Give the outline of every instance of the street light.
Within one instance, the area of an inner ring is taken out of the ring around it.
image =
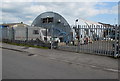
[[[77,37],[79,37],[78,34],[79,36],[79,31],[77,23],[78,21],[78,19],[75,20],[75,25],[76,33]]]
[[[75,25],[77,29],[77,24],[78,20],[77,18],[75,21]]]
[[[54,30],[53,29],[55,26],[55,22],[53,17],[53,20],[51,28],[51,51],[53,48],[53,41],[54,43],[53,38],[54,34],[53,36],[54,32],[53,34]]]
[[[76,34],[77,32],[78,42],[78,47],[77,52],[79,52],[80,39],[80,35],[79,31],[80,33],[79,29],[79,25],[77,24],[78,20],[77,18],[75,21],[76,28],[77,30]]]

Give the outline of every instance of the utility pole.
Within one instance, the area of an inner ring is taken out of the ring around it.
[[[12,41],[16,40],[15,39],[15,31],[13,26],[12,28]]]
[[[75,25],[77,29],[77,24],[78,20],[77,18],[75,21]]]
[[[119,26],[117,26],[116,19],[115,17],[115,24],[114,22],[115,26],[114,24],[115,30],[115,37],[114,50],[114,56],[115,58],[119,56],[119,40],[120,42],[119,38],[119,34],[118,36],[119,32]]]
[[[80,28],[78,24],[78,48],[77,52],[79,52],[80,48],[79,50],[80,44],[80,30],[79,32]]]
[[[28,27],[26,27],[26,43],[28,40]]]
[[[47,27],[46,29],[46,44],[47,42]]]
[[[53,26],[52,24],[51,31],[51,49],[53,49]]]
[[[79,25],[77,24],[78,20],[77,18],[75,21],[76,28],[77,30],[76,34],[77,32],[78,41],[77,52],[79,52],[80,39],[80,33],[79,32],[80,28],[79,30]]]
[[[118,35],[119,33],[118,37],[119,35],[118,40],[118,56],[120,56],[120,25],[118,25]]]
[[[117,45],[118,47],[117,41],[118,43],[117,36],[117,25],[115,25],[115,37],[114,50],[114,57],[117,57]]]

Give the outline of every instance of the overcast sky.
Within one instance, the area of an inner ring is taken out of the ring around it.
[[[0,19],[0,23],[10,23],[23,22],[30,25],[37,16],[44,12],[51,11],[56,12],[60,14],[67,20],[70,25],[73,25],[76,19],[81,18],[88,20],[97,22],[101,22],[110,24],[114,24],[117,23],[118,15],[118,2],[42,2],[36,1],[20,2],[14,1],[16,2],[10,2],[9,0],[6,2],[2,2],[1,10],[2,14],[2,19]]]

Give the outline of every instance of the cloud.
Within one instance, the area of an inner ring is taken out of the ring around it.
[[[118,2],[120,0],[83,0],[85,1],[81,0],[26,0],[28,1],[22,0],[5,0],[2,2]]]
[[[47,10],[47,8],[45,6],[41,5],[35,5],[28,7],[24,8],[24,11],[27,11],[32,14],[37,13],[39,13]]]
[[[103,7],[107,5],[107,3],[99,2],[3,2],[2,7],[2,12],[3,22],[21,22],[21,21],[26,23],[30,25],[35,18],[36,17],[40,14],[47,11],[53,11],[58,13],[65,17],[69,23],[73,23],[76,18],[81,18],[79,17],[86,18],[91,17],[101,14],[117,14],[117,6],[113,6],[109,8]],[[103,6],[102,8],[98,8],[96,7],[97,5],[102,6]]]
[[[2,15],[2,21],[5,23],[9,22],[10,23],[15,21],[19,21],[19,18],[13,16],[13,15],[3,12]]]

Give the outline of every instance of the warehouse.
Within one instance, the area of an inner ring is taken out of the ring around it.
[[[22,22],[18,23],[8,23],[0,24],[0,27],[28,27],[30,25],[25,24]]]
[[[6,23],[0,24],[0,31],[1,35],[0,36],[0,40],[5,39],[13,39],[12,34],[13,36],[12,29],[13,28],[24,28],[30,26],[22,22],[19,23]],[[21,32],[24,31],[23,29]]]
[[[37,17],[35,19],[32,24],[32,26],[43,27],[43,28],[47,28],[49,32],[50,32],[53,37],[57,37],[60,38],[61,42],[68,42],[72,40],[72,30],[70,26],[66,20],[59,14],[54,12],[45,12],[41,14]]]
[[[97,22],[95,22],[87,20],[80,18],[76,20],[76,23],[74,27],[72,28],[75,29],[76,37],[74,40],[78,40],[78,35],[80,38],[80,43],[83,44],[84,44],[86,40],[90,42],[92,42],[92,40],[98,40],[98,39],[103,37],[103,32],[105,28],[103,25]],[[78,27],[79,24],[79,35],[77,29]]]

